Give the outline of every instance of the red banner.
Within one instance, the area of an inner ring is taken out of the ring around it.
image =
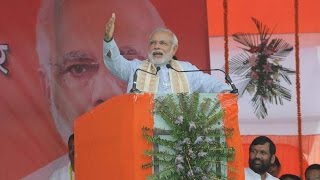
[[[179,42],[178,59],[189,61],[201,68],[209,67],[209,61],[206,10],[206,2],[197,0],[186,2],[181,0],[175,1],[164,0],[160,1],[136,0],[95,0],[91,1],[79,0],[58,1],[46,0],[40,1],[36,0],[24,1],[12,0],[1,3],[0,10],[1,14],[0,23],[0,81],[1,87],[0,94],[0,139],[2,146],[0,153],[0,179],[19,179],[31,174],[27,179],[47,179],[54,170],[64,165],[68,160],[66,142],[69,136],[73,131],[73,122],[76,118],[112,96],[124,93],[125,84],[115,79],[106,69],[102,60],[102,43],[105,24],[113,12],[117,15],[115,38],[121,49],[121,53],[128,58],[138,58],[143,59],[146,55],[149,34],[157,27],[167,27],[176,32]]]

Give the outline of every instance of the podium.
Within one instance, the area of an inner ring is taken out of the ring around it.
[[[135,180],[146,179],[147,176],[152,174],[153,168],[144,169],[141,165],[151,162],[152,158],[144,155],[144,151],[153,149],[152,145],[146,141],[142,134],[142,127],[153,128],[158,123],[153,113],[154,109],[155,98],[153,94],[144,93],[142,94],[126,94],[114,97],[105,102],[78,118],[75,122],[75,176],[77,180],[86,180],[90,179],[99,180],[107,179],[118,180]],[[233,128],[233,134],[232,138],[225,139],[227,144],[235,149],[234,161],[228,163],[229,168],[226,176],[238,179],[244,179],[244,173],[241,141],[238,124],[237,95],[226,93],[228,94],[219,94],[215,96],[219,98],[224,114],[222,122],[226,128]],[[210,94],[200,95],[203,96],[213,96]]]

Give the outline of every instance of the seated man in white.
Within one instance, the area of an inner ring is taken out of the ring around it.
[[[268,173],[268,170],[275,160],[276,147],[272,140],[265,136],[260,136],[256,138],[255,138],[250,145],[249,150],[249,168],[245,168],[245,180],[278,180],[278,178],[274,177]]]

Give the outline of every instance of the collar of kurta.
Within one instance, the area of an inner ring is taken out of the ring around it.
[[[157,76],[140,71],[138,71],[137,74],[137,88],[142,91],[144,92],[157,93],[158,88],[159,84],[159,76]],[[189,83],[186,74],[181,72],[177,72],[171,69],[169,69],[169,75],[172,93],[179,93],[190,92]],[[141,69],[155,74],[157,70],[156,71],[156,66],[152,63],[150,61],[146,60],[138,67]],[[183,69],[178,61],[174,60],[170,60],[169,63],[173,68],[179,71],[183,71]]]

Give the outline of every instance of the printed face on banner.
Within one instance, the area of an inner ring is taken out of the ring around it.
[[[41,35],[38,35],[38,54],[49,52],[46,59],[44,55],[39,56],[42,63],[46,67],[42,70],[46,78],[48,97],[50,102],[52,114],[54,120],[57,128],[65,142],[73,130],[73,121],[79,116],[111,97],[125,92],[125,88],[126,84],[118,80],[108,71],[103,62],[103,41],[105,24],[114,11],[117,17],[114,37],[120,49],[121,54],[130,59],[145,59],[147,52],[149,35],[156,27],[160,26],[164,27],[159,15],[149,1],[140,0],[128,1],[116,1],[112,2],[101,0],[96,0],[87,4],[85,2],[69,1],[62,3],[59,9],[55,9],[54,14],[54,19],[51,30],[55,29],[50,36],[41,39]],[[47,45],[41,46],[42,40],[48,39]],[[41,34],[44,29],[38,28],[38,33]],[[47,46],[51,49],[43,49]],[[122,3],[126,3],[125,7]]]

